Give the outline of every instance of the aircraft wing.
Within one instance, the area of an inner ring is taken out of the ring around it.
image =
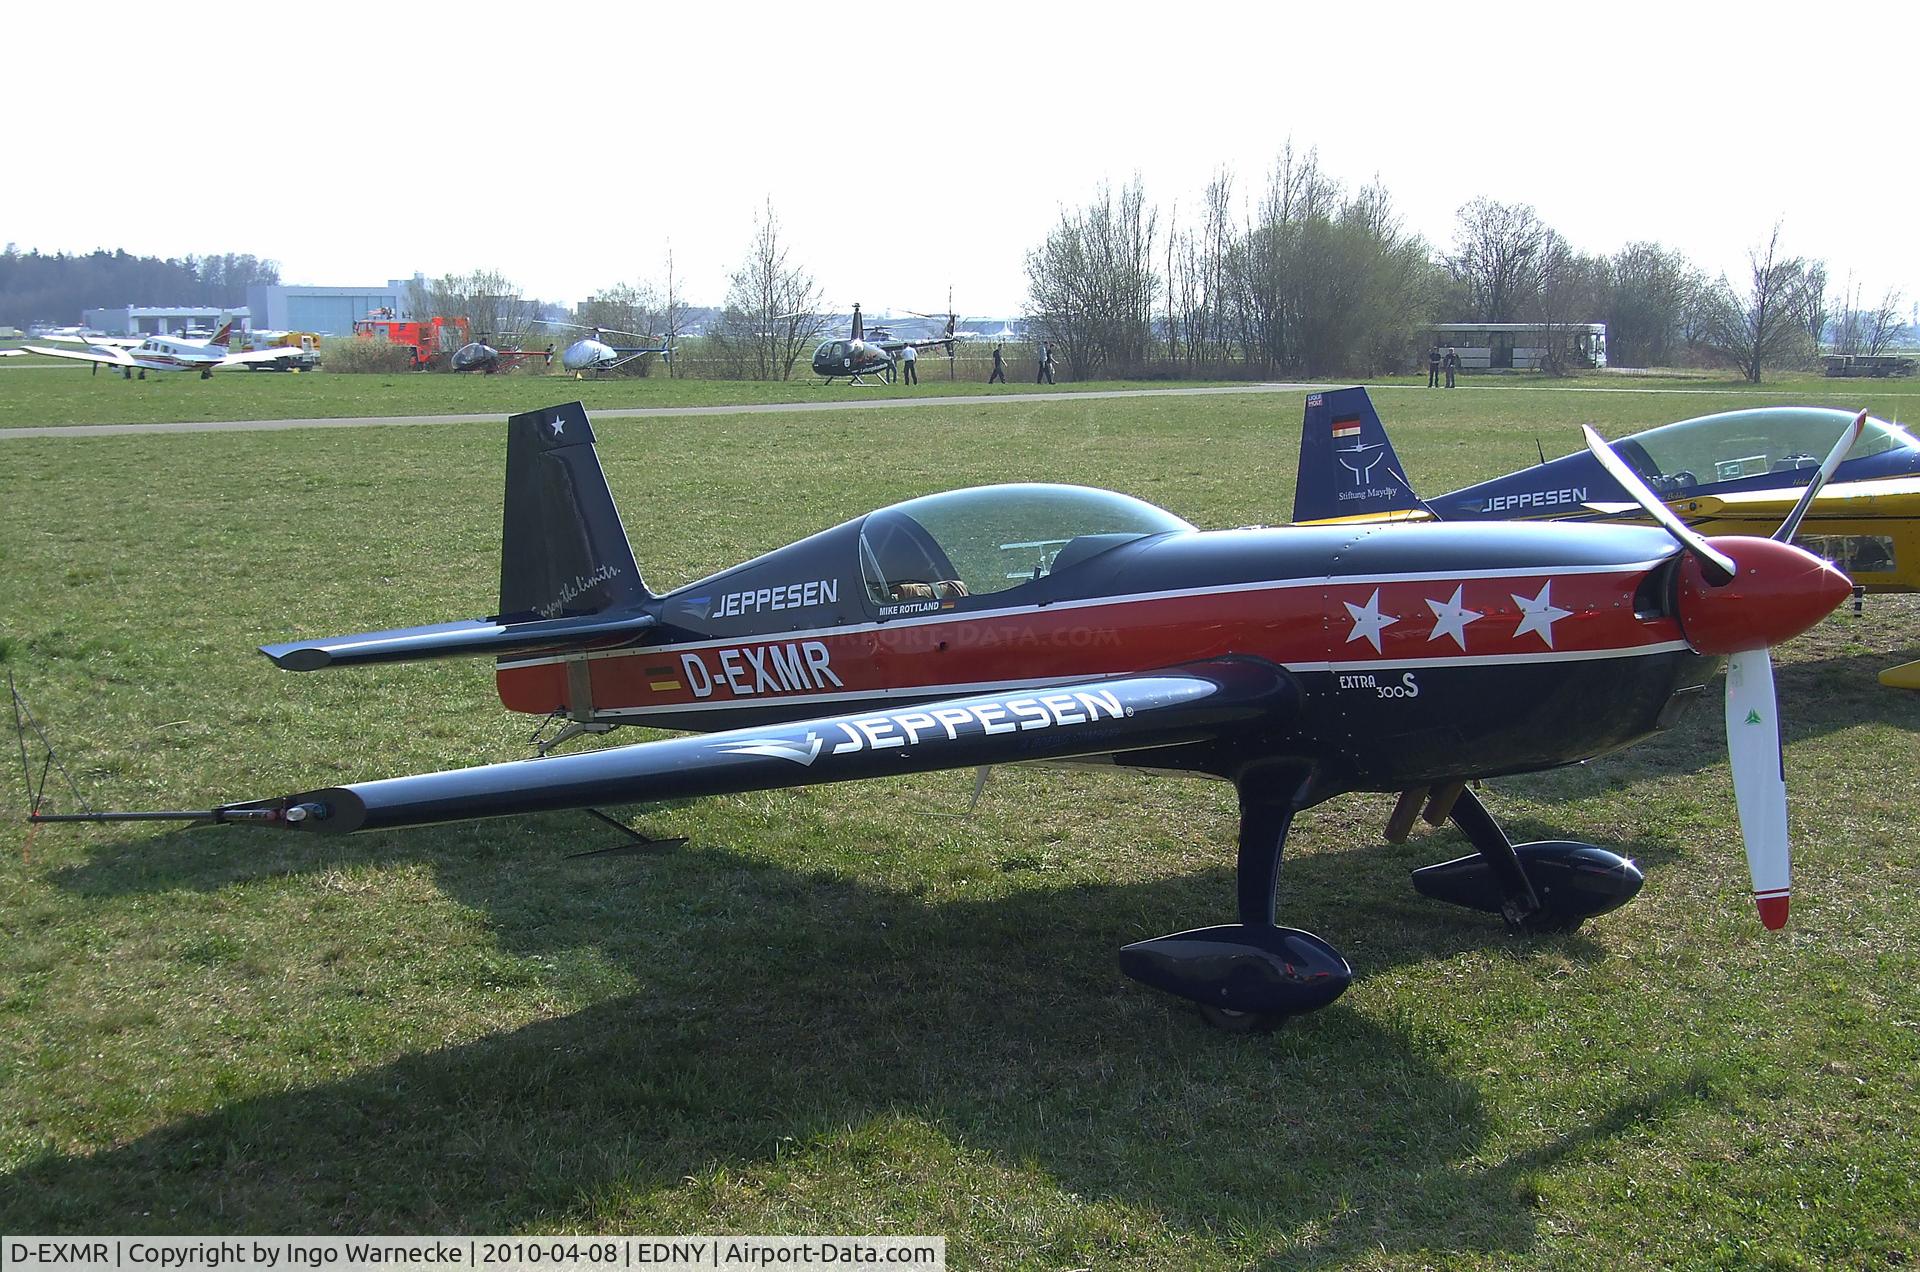
[[[60,349],[32,346],[26,346],[24,351],[38,355],[104,364],[119,367],[133,367],[139,364],[119,348],[78,350]]]
[[[1249,659],[1224,660],[1065,685],[1024,688],[713,734],[679,737],[587,752],[351,784],[214,809],[210,819],[337,834],[525,813],[714,795],[1036,760],[1083,758],[1207,741],[1266,724],[1297,709],[1295,683],[1273,664]]]
[[[297,362],[310,359],[309,355],[299,348],[275,347],[227,355],[214,369],[218,370],[284,362]]]
[[[1920,478],[1907,477],[1827,484],[1816,497],[1809,514],[1812,518],[1857,517],[1920,517]],[[1794,508],[1805,488],[1796,486],[1695,497],[1667,501],[1674,510],[1688,520],[1713,519],[1751,519],[1775,526]]]
[[[1827,484],[1816,497],[1809,514],[1815,520],[1845,518],[1920,518],[1920,478],[1906,477]],[[1788,515],[1804,492],[1802,485],[1666,499],[1667,507],[1687,522],[1752,520],[1770,531]],[[1604,518],[1649,521],[1637,504],[1591,501],[1583,506]]]
[[[142,341],[138,339],[122,338],[106,336],[87,337],[63,334],[56,334],[43,337],[47,340],[54,343],[127,349],[138,346]]]

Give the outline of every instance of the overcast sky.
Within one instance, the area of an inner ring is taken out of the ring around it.
[[[44,251],[119,247],[155,256],[240,250],[280,261],[285,282],[343,286],[493,267],[544,299],[575,301],[612,282],[662,280],[670,243],[685,300],[718,304],[769,199],[786,241],[835,309],[860,301],[871,311],[944,308],[949,284],[962,314],[1016,313],[1025,297],[1023,258],[1067,207],[1140,172],[1154,201],[1190,209],[1213,170],[1228,166],[1251,197],[1288,139],[1350,187],[1379,177],[1409,228],[1444,250],[1460,204],[1478,195],[1531,205],[1580,250],[1610,253],[1628,241],[1653,238],[1734,275],[1777,220],[1789,253],[1825,258],[1836,285],[1851,271],[1874,300],[1889,286],[1920,300],[1920,167],[1913,162],[1920,3],[1807,5],[1453,4],[865,5],[824,2],[771,5],[122,5],[11,7],[0,65],[12,121],[0,184],[0,238]]]

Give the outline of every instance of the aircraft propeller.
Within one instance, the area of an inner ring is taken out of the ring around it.
[[[1768,540],[1739,537],[1710,541],[1686,526],[1590,426],[1582,426],[1588,449],[1644,510],[1683,547],[1697,567],[1701,587],[1683,573],[1678,592],[1678,617],[1689,642],[1701,652],[1727,655],[1725,721],[1729,759],[1756,907],[1767,929],[1783,928],[1788,918],[1791,875],[1784,776],[1769,631],[1803,630],[1786,626],[1789,610],[1799,611],[1798,597],[1819,597],[1823,615],[1852,587],[1845,575],[1789,542],[1807,511],[1863,431],[1867,413],[1863,410],[1835,443],[1789,516]],[[1831,575],[1824,589],[1806,587],[1805,574],[1816,571]]]

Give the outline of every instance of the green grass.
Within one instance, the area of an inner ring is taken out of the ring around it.
[[[299,374],[223,372],[205,380],[193,374],[157,373],[133,382],[71,362],[8,359],[0,362],[0,427],[251,419],[332,418],[514,412],[577,397],[591,408],[723,405],[1097,390],[1139,386],[1104,381],[1048,387],[1019,381],[1009,385],[987,385],[984,370],[975,378],[947,379],[944,366],[926,366],[919,387],[881,384],[824,386],[802,369],[786,382],[723,381],[652,376],[577,380],[567,374],[520,371],[492,376],[422,373],[388,375],[311,373]]]
[[[1268,1039],[1227,1038],[1117,972],[1117,946],[1230,914],[1233,798],[1222,786],[1062,769],[998,773],[976,818],[959,820],[971,779],[957,774],[642,809],[644,827],[693,841],[666,855],[568,860],[610,836],[575,814],[325,841],[240,830],[42,829],[27,852],[16,778],[0,819],[0,1231],[680,1230],[945,1232],[955,1267],[1882,1267],[1920,1254],[1911,1142],[1920,1129],[1920,910],[1912,845],[1920,698],[1878,688],[1876,669],[1920,654],[1920,601],[1873,597],[1780,652],[1797,864],[1794,926],[1765,934],[1749,903],[1716,705],[1654,741],[1575,769],[1490,783],[1488,801],[1520,836],[1572,835],[1632,852],[1650,873],[1643,896],[1572,937],[1530,940],[1412,894],[1405,870],[1463,850],[1452,831],[1384,846],[1387,797],[1347,797],[1303,816],[1283,879],[1282,915],[1339,945],[1359,977],[1340,1002]],[[533,722],[499,710],[485,664],[463,662],[290,676],[251,652],[260,641],[486,613],[494,598],[502,453],[497,427],[15,440],[0,450],[0,633],[7,662],[99,804],[168,806],[521,755]],[[639,558],[655,585],[673,585],[892,499],[974,481],[1056,478],[1123,488],[1209,526],[1285,519],[1301,403],[1272,394],[607,422],[601,446]],[[1480,391],[1381,395],[1412,476],[1438,490],[1569,448],[1580,419],[1616,433],[1752,397]],[[258,377],[292,393],[322,377]]]
[[[995,396],[1147,387],[1108,380],[1037,387],[1016,375],[1012,385],[987,385],[985,367],[962,361],[958,379],[948,381],[942,359],[925,359],[920,387],[823,385],[804,373],[787,382],[751,382],[652,377],[575,380],[571,376],[520,371],[492,376],[437,374],[392,375],[223,373],[204,381],[194,375],[158,373],[130,382],[74,364],[11,359],[0,362],[0,428],[209,420],[336,418],[379,416],[504,414],[578,397],[590,408],[708,406],[970,395]],[[1443,419],[1471,419],[1489,398],[1515,402],[1505,413],[1513,418],[1559,419],[1534,399],[1574,393],[1580,401],[1597,401],[1584,389],[1613,388],[1645,410],[1661,402],[1646,423],[1705,412],[1707,400],[1737,406],[1776,401],[1869,406],[1882,416],[1912,418],[1908,405],[1920,404],[1920,380],[1830,380],[1817,375],[1788,377],[1756,387],[1728,378],[1689,373],[1653,376],[1601,376],[1565,380],[1535,375],[1476,376],[1447,400],[1422,407]],[[1388,377],[1372,382],[1395,390],[1424,387],[1424,377]],[[1396,391],[1381,406],[1400,400]]]

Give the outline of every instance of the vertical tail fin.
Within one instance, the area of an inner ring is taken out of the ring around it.
[[[229,342],[231,336],[233,324],[229,319],[208,339],[209,346],[225,347]]]
[[[1399,460],[1365,388],[1353,387],[1312,394],[1306,399],[1292,520],[1300,523],[1431,511],[1412,491]]]
[[[586,615],[633,607],[652,599],[636,564],[596,452],[594,435],[581,402],[511,416],[509,424],[500,592],[500,620],[509,622]]]

